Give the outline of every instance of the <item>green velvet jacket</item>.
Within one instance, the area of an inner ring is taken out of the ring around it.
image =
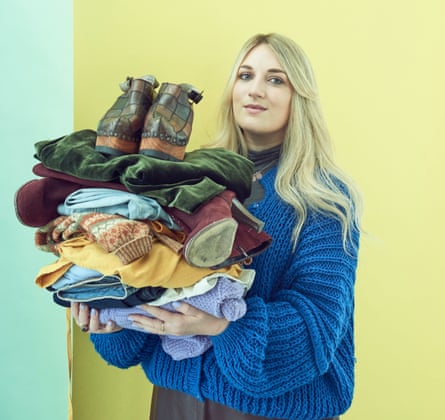
[[[121,182],[129,191],[154,198],[163,206],[175,207],[189,213],[195,210],[199,205],[226,189],[233,190],[241,201],[249,197],[253,172],[253,163],[246,158],[222,148],[198,149],[186,153],[183,161],[173,162],[139,154],[132,154],[110,157],[95,150],[96,133],[94,130],[84,129],[53,140],[45,140],[35,143],[35,158],[41,161],[45,167],[87,180],[98,181]]]

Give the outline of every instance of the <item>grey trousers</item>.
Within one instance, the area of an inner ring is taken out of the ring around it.
[[[274,420],[269,418],[247,414],[241,412],[220,404],[210,401],[202,402],[191,396],[185,393],[154,386],[149,420],[241,420]],[[323,420],[339,420],[339,416]]]

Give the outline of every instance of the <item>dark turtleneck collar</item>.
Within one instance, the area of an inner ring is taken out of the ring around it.
[[[278,161],[280,156],[281,150],[281,145],[278,145],[271,148],[259,151],[248,151],[248,157],[254,164],[254,173],[251,194],[245,201],[244,204],[246,207],[253,203],[261,200],[264,196],[264,190],[262,186],[257,180],[261,179],[262,175],[274,166]]]
[[[248,157],[254,164],[254,172],[262,172],[265,168],[270,169],[279,159],[281,151],[281,144],[271,148],[258,151],[254,151],[248,150]]]

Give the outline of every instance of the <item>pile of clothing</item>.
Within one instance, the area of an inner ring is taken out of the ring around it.
[[[38,176],[20,187],[15,196],[16,216],[22,224],[36,228],[35,243],[38,249],[55,254],[57,261],[40,268],[35,280],[37,285],[49,291],[57,304],[67,307],[73,302],[85,302],[89,307],[99,309],[101,323],[111,320],[123,328],[135,328],[128,319],[129,314],[149,314],[138,306],[147,303],[175,311],[174,302],[183,301],[213,315],[233,321],[243,316],[246,310],[244,298],[254,279],[255,272],[247,267],[251,258],[267,248],[273,239],[263,230],[263,223],[248,212],[241,203],[249,196],[253,172],[253,163],[238,154],[219,148],[184,151],[190,136],[193,117],[192,102],[197,103],[203,96],[192,86],[166,83],[156,92],[158,84],[153,75],[137,79],[129,78],[121,87],[124,92],[99,122],[97,130],[80,130],[55,139],[35,143],[35,158],[40,161],[33,168],[33,173]],[[202,354],[212,344],[207,336],[177,337],[161,336],[163,349],[177,360]]]

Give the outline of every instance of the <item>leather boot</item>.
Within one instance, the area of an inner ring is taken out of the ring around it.
[[[145,117],[153,101],[154,94],[154,90],[159,84],[154,76],[149,75],[135,79],[128,76],[125,82],[120,84],[120,88],[124,93],[118,97],[114,104],[106,113],[99,122],[97,130],[96,150],[102,153],[115,156],[138,153],[141,134]]]
[[[226,260],[212,267],[214,269],[218,269],[235,264],[240,264],[249,265],[252,261],[252,257],[258,255],[266,250],[270,246],[272,239],[270,235],[263,231],[259,232],[254,228],[244,223],[239,223],[238,226],[230,256]]]
[[[208,201],[191,214],[186,213],[176,208],[167,208],[166,210],[178,225],[184,230],[186,237],[182,251],[185,259],[190,265],[197,267],[210,267],[219,264],[225,260],[230,256],[237,229],[238,224],[232,216],[231,207],[232,200],[236,194],[233,191],[225,190]]]
[[[151,156],[165,160],[178,161],[182,161],[184,157],[186,145],[188,144],[191,133],[194,113],[192,107],[193,103],[197,104],[202,98],[202,94],[197,91],[193,86],[186,84],[179,84],[163,83],[160,88],[159,92],[147,114],[145,119],[139,151],[140,154]]]

